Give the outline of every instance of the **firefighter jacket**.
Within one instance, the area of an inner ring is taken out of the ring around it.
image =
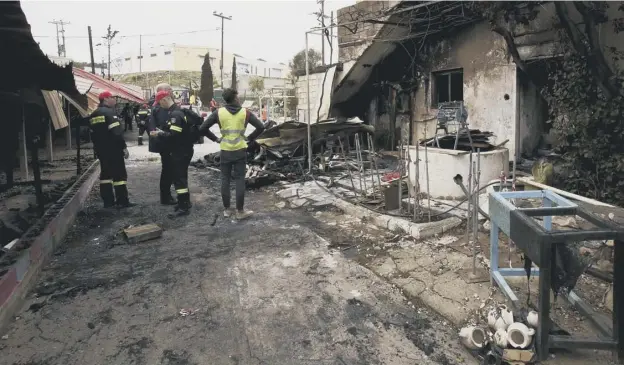
[[[165,146],[167,150],[173,153],[181,152],[186,153],[193,150],[194,140],[191,129],[192,125],[187,121],[184,113],[176,103],[168,110],[168,120],[162,128],[163,132],[159,137],[159,143],[161,143]]]
[[[140,108],[137,113],[136,116],[137,124],[144,126],[146,126],[150,117],[150,109]]]
[[[95,151],[100,156],[119,153],[123,154],[123,150],[127,148],[123,135],[123,131],[118,118],[113,109],[103,105],[100,105],[91,115],[89,118],[89,124]]]

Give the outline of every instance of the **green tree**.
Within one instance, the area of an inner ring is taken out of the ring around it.
[[[305,49],[300,51],[294,55],[292,60],[288,63],[291,71],[291,75],[302,72],[305,72]],[[322,64],[322,56],[319,51],[317,51],[314,49],[308,49],[308,63],[310,71]]]
[[[214,82],[215,82],[212,71],[210,63],[210,58],[209,53],[206,53],[202,67],[201,80],[201,84],[199,94],[198,92],[199,97],[203,104],[207,105],[214,97]]]
[[[249,83],[250,91],[256,95],[256,96],[261,94],[265,87],[264,86],[264,79],[259,76],[255,76],[250,78]]]
[[[232,75],[231,88],[237,90],[238,88],[236,66],[236,59],[235,56],[233,60],[232,71]]]

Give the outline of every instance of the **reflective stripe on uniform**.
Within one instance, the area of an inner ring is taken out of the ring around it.
[[[178,194],[182,194],[190,192],[189,191],[189,189],[188,188],[184,188],[182,189],[176,189],[176,193]]]
[[[115,186],[119,186],[126,185],[127,182],[125,181],[114,181],[113,184]]]
[[[108,127],[108,129],[110,129],[114,128],[121,125],[120,124],[119,122],[115,122],[111,123]]]
[[[225,108],[219,108],[218,111],[219,123],[221,127],[221,131],[222,137],[220,145],[221,150],[233,151],[244,149],[248,146],[244,138],[246,115],[247,117],[247,112],[245,108],[241,108],[236,114],[232,114]]]
[[[112,184],[113,182],[113,180],[109,179],[105,179],[107,180],[100,180],[100,184]]]
[[[170,130],[178,132],[182,132],[182,128],[178,126],[171,125],[170,128]]]
[[[97,117],[92,117],[90,121],[90,124],[95,124],[104,123],[105,121],[105,117],[103,116],[95,116]]]
[[[149,113],[146,111],[139,111],[138,114],[141,115],[146,115]]]

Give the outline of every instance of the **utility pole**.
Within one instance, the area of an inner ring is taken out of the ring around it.
[[[109,80],[111,79],[110,74],[111,63],[110,54],[112,41],[119,32],[116,30],[113,31],[110,24],[108,25],[106,36],[102,37],[106,42],[107,49],[108,55],[108,62],[107,66],[108,66],[107,75]]]
[[[321,21],[321,26],[324,27],[324,20],[325,16],[324,9],[324,0],[319,0],[321,7],[321,11],[320,15]],[[326,37],[322,36],[322,65],[325,65],[325,38]],[[323,29],[323,33],[324,35],[324,31]]]
[[[91,68],[92,74],[95,74],[94,54],[93,48],[92,33],[91,26],[88,26],[88,32],[89,42],[90,52]]]
[[[223,57],[224,59],[224,20],[232,20],[232,17],[223,15],[223,13],[217,13],[215,10],[213,13],[214,16],[221,18],[221,49],[220,70],[221,84],[221,88],[224,89],[223,70],[224,62]]]
[[[65,34],[64,25],[68,25],[71,23],[61,20],[55,20],[48,22],[51,24],[55,24],[56,26],[57,42],[58,56],[61,57],[66,57],[65,36]],[[61,42],[61,37],[62,39],[62,45]],[[60,30],[59,28],[60,25]]]
[[[139,71],[141,74],[142,70],[142,35],[139,35]]]

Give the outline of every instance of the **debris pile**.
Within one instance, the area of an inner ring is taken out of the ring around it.
[[[263,186],[279,180],[296,180],[301,178],[308,167],[308,125],[294,121],[288,121],[278,125],[271,123],[255,142],[249,144],[247,151],[247,160],[248,166],[246,179],[248,188]],[[348,160],[347,165],[352,161],[338,156],[335,152],[340,143],[348,144],[355,134],[373,133],[374,128],[356,119],[343,121],[330,120],[310,125],[310,137],[312,144],[313,163],[323,165],[320,170],[326,170],[325,166],[338,169]],[[204,156],[203,160],[194,161],[191,165],[197,168],[218,168],[220,163],[220,152],[216,152]],[[323,161],[329,161],[326,166]]]
[[[461,329],[459,335],[462,344],[486,364],[533,364],[538,360],[535,351],[535,331],[538,325],[538,313],[534,311],[528,311],[524,310],[514,313],[503,305],[490,310],[487,317],[487,328],[476,325],[468,326]]]
[[[473,149],[479,149],[483,152],[495,149],[497,146],[493,145],[489,142],[489,138],[493,136],[493,133],[488,131],[470,130],[470,134],[466,133],[460,133],[458,137],[457,134],[448,134],[441,136],[436,136],[425,140],[421,142],[421,145],[445,149],[455,149],[455,145],[457,142],[457,150],[470,151]]]

